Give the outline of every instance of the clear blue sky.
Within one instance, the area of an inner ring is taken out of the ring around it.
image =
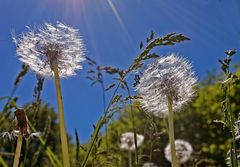
[[[199,78],[206,76],[206,72],[219,67],[217,60],[224,57],[224,51],[228,49],[235,48],[240,52],[240,0],[22,0],[18,1],[10,0],[0,0],[0,55],[1,59],[0,64],[0,96],[9,95],[12,88],[14,79],[19,71],[21,64],[17,58],[14,45],[11,39],[11,31],[14,30],[17,35],[27,30],[25,26],[35,27],[41,24],[45,21],[51,22],[62,21],[71,26],[79,29],[86,45],[86,54],[94,59],[100,64],[126,68],[139,52],[139,43],[149,34],[151,30],[155,31],[157,35],[163,35],[170,32],[174,32],[183,33],[192,40],[173,47],[159,48],[158,53],[176,52],[187,57],[192,61]],[[86,71],[80,70],[77,76],[67,79],[62,80],[64,106],[68,132],[73,135],[75,126],[77,128],[82,141],[86,141],[89,138],[92,131],[92,124],[96,122],[102,112],[102,105],[101,90],[99,86],[91,87],[89,81],[85,79],[86,75]],[[32,91],[36,81],[33,73],[27,75],[16,94],[20,97],[19,104],[23,105],[33,99],[32,95]],[[45,84],[43,94],[43,100],[56,107],[55,92],[53,80],[48,80]],[[234,58],[235,62],[240,62],[239,54]]]

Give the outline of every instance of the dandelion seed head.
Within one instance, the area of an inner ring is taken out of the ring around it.
[[[0,138],[6,139],[10,141],[16,139],[17,137],[17,135],[13,132],[3,132],[1,133],[0,134]]]
[[[168,112],[167,99],[170,96],[173,100],[173,111],[180,111],[184,105],[185,105],[191,100],[195,93],[194,88],[196,84],[197,80],[194,73],[192,69],[192,65],[184,58],[179,57],[172,53],[171,55],[165,57],[161,57],[157,59],[153,62],[149,64],[146,70],[144,71],[136,88],[142,99],[140,99],[143,108],[157,116],[162,117],[166,117]]]
[[[132,132],[125,132],[127,133],[123,133],[121,136],[120,141],[120,149],[124,150],[128,150],[133,151],[135,150],[134,135],[134,133]],[[144,137],[143,135],[137,134],[136,133],[137,142],[137,146],[139,146],[143,143]]]
[[[142,167],[158,167],[158,166],[151,162],[146,162],[148,163],[144,163]]]
[[[193,151],[193,149],[190,143],[183,140],[177,139],[179,140],[175,140],[176,154],[176,156],[179,161],[179,163],[184,163],[188,161],[191,157],[191,155]],[[170,163],[171,161],[171,151],[170,144],[168,144],[165,149],[164,151],[165,155],[165,157]]]
[[[85,60],[84,53],[84,45],[82,40],[77,29],[74,29],[60,22],[56,22],[56,27],[48,23],[44,23],[40,28],[35,31],[28,28],[28,32],[24,33],[18,40],[13,36],[13,40],[17,47],[17,53],[19,56],[20,61],[29,66],[31,70],[35,72],[39,75],[46,77],[53,77],[53,65],[57,63],[60,77],[66,77],[71,76],[76,74],[75,71],[82,68],[81,62]]]
[[[9,141],[17,139],[19,134],[19,130],[13,130],[15,131],[8,132],[4,132],[0,133],[0,138],[8,139]],[[42,135],[42,133],[40,132],[34,132],[36,133],[32,133],[29,135],[23,135],[23,136],[26,140],[30,139],[31,140],[37,137],[43,136]]]

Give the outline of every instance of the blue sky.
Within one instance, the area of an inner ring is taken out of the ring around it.
[[[206,76],[206,72],[219,67],[217,60],[224,57],[224,51],[228,49],[235,48],[240,52],[240,0],[128,0],[37,0],[23,0],[19,1],[7,0],[2,0],[0,3],[0,71],[1,84],[0,96],[9,95],[13,85],[14,80],[21,66],[16,54],[15,47],[11,39],[11,32],[14,31],[18,35],[26,31],[26,26],[34,27],[39,25],[46,21],[54,23],[57,21],[62,21],[71,26],[78,29],[83,37],[86,47],[86,55],[94,59],[101,65],[108,65],[123,68],[127,68],[133,59],[140,53],[139,46],[140,41],[144,41],[152,29],[156,35],[164,35],[170,32],[174,32],[183,33],[192,40],[179,44],[176,46],[158,48],[156,51],[161,54],[165,54],[171,52],[176,52],[190,59],[193,64],[197,74],[200,79]],[[77,128],[82,141],[89,139],[92,129],[92,124],[96,123],[102,111],[102,105],[101,90],[99,86],[91,87],[89,81],[85,79],[86,75],[86,70],[80,70],[77,76],[67,79],[62,80],[63,97],[68,133],[73,134],[75,128]],[[20,97],[19,104],[23,105],[33,99],[32,92],[36,82],[33,72],[26,76],[16,94]],[[44,101],[56,107],[55,92],[54,84],[53,80],[47,80],[44,86],[43,97]],[[234,59],[235,62],[240,62],[239,54]]]

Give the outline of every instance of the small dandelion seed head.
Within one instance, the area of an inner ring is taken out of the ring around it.
[[[158,166],[151,162],[146,162],[148,163],[144,163],[142,167],[158,167]]]
[[[14,140],[18,137],[17,136],[14,132],[3,132],[1,133],[0,134],[0,138],[6,139],[10,141]]]
[[[195,93],[194,86],[196,86],[197,80],[194,73],[192,69],[192,65],[184,58],[179,57],[172,53],[165,57],[161,57],[157,59],[153,62],[149,64],[147,68],[143,73],[139,82],[136,88],[141,97],[140,101],[143,108],[157,116],[162,117],[166,117],[168,112],[167,99],[170,96],[173,100],[173,111],[180,111],[183,107],[185,105],[191,100]]]
[[[186,163],[191,157],[191,155],[193,151],[193,149],[190,143],[183,140],[177,139],[179,140],[175,140],[176,154],[176,156],[179,161],[179,163]],[[171,151],[170,144],[168,144],[165,149],[164,151],[165,155],[165,157],[170,163],[171,161]]]
[[[29,66],[31,70],[35,72],[39,75],[46,77],[53,77],[53,65],[57,64],[59,72],[60,77],[66,77],[71,76],[76,74],[76,70],[83,68],[80,63],[85,60],[84,53],[84,45],[82,40],[77,29],[74,29],[60,22],[56,22],[56,27],[48,23],[44,23],[40,28],[35,31],[28,28],[29,31],[23,34],[18,40],[13,36],[13,40],[17,47],[17,53],[19,56],[20,61]]]
[[[135,150],[134,135],[134,133],[132,132],[125,132],[127,133],[123,133],[120,138],[120,149],[124,150],[128,150],[133,151]],[[137,134],[136,133],[137,142],[137,146],[139,146],[143,143],[144,137],[143,135]]]
[[[19,130],[13,130],[15,131],[8,132],[4,132],[0,133],[0,138],[6,139],[10,141],[13,140],[17,139],[19,134]],[[40,132],[34,132],[36,133],[32,133],[29,135],[23,135],[23,136],[26,140],[30,139],[31,140],[38,137],[42,136],[42,133]]]

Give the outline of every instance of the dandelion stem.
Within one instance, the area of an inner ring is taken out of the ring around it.
[[[21,133],[19,133],[18,136],[17,144],[15,154],[14,160],[13,167],[18,167],[21,153],[21,150],[23,137]]]
[[[58,108],[60,124],[60,131],[61,141],[62,151],[63,163],[64,167],[70,167],[69,154],[68,149],[67,136],[66,131],[64,118],[64,114],[62,98],[61,91],[60,80],[59,76],[57,63],[54,63],[53,67],[55,82],[56,89],[57,95]]]
[[[131,152],[132,151],[128,150],[128,159],[129,167],[132,167],[132,157]]]
[[[176,155],[175,142],[174,133],[174,129],[173,112],[173,101],[172,96],[167,96],[168,102],[168,119],[169,131],[168,135],[169,133],[169,139],[171,150],[171,159],[172,167],[179,167],[178,161]]]

